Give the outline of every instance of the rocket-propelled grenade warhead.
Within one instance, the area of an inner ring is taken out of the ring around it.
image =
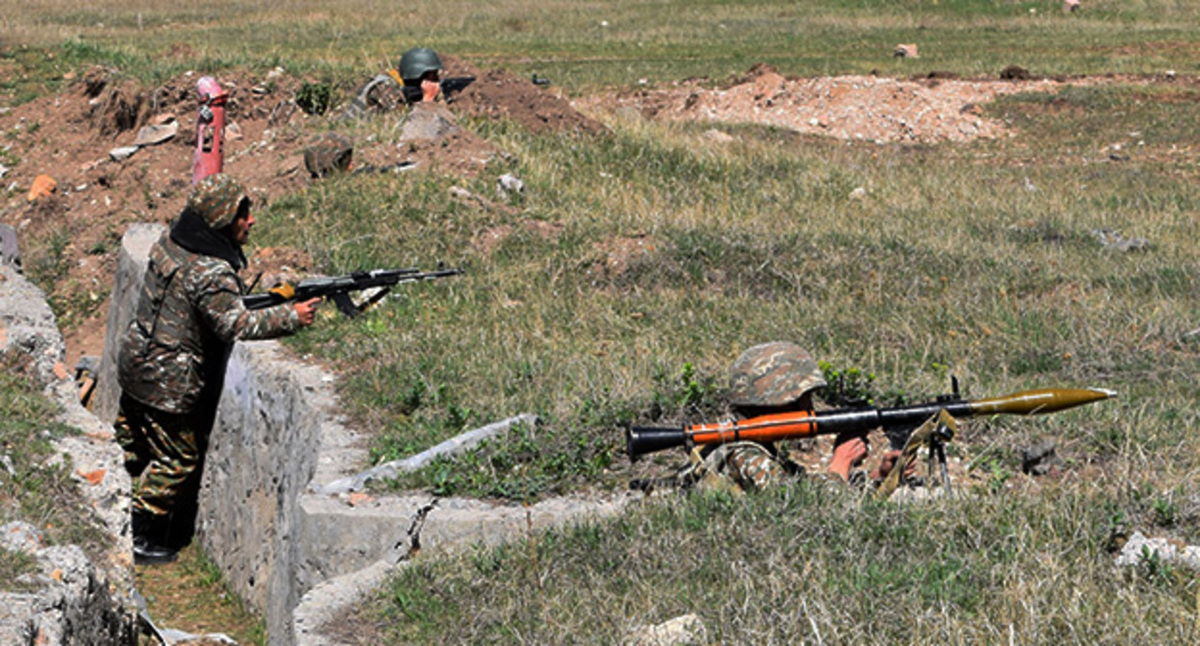
[[[1004,396],[969,402],[967,403],[975,415],[991,414],[1008,414],[1031,415],[1056,412],[1110,398],[1117,397],[1116,391],[1099,388],[1071,389],[1058,388],[1049,388],[1019,392]]]

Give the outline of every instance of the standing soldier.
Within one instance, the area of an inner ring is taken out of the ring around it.
[[[223,382],[226,365],[235,340],[277,338],[312,324],[319,299],[250,311],[241,302],[245,287],[237,272],[247,264],[242,249],[255,222],[250,210],[251,201],[242,186],[233,178],[219,173],[206,177],[194,188],[180,216],[152,248],[137,309],[120,345],[118,364],[121,393],[115,435],[125,452],[125,464],[134,482],[131,522],[136,563],[165,563],[175,559],[176,549],[168,539],[173,512],[192,504]]]

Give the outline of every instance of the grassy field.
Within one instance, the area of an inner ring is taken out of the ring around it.
[[[1101,386],[1120,391],[1120,399],[1038,420],[974,420],[954,451],[981,476],[973,497],[924,505],[879,504],[803,482],[755,497],[690,496],[636,508],[614,523],[582,526],[524,543],[409,567],[356,616],[377,631],[363,643],[620,641],[632,627],[695,611],[716,643],[1003,642],[1195,643],[1200,604],[1194,573],[1149,558],[1128,572],[1111,567],[1113,538],[1135,530],[1200,543],[1200,442],[1196,438],[1200,336],[1197,153],[1200,87],[1190,80],[1174,84],[1114,84],[1008,97],[984,109],[1015,129],[1014,139],[936,146],[885,146],[816,139],[756,126],[722,126],[737,142],[719,145],[703,135],[710,124],[669,124],[611,117],[604,137],[534,136],[502,121],[465,124],[520,160],[469,179],[414,174],[336,178],[270,204],[255,244],[302,247],[330,274],[369,266],[462,265],[466,276],[412,288],[355,322],[329,317],[289,344],[343,369],[342,400],[362,428],[378,429],[377,459],[406,456],[465,429],[523,412],[537,412],[544,422],[454,463],[440,463],[396,486],[527,500],[585,487],[623,487],[630,468],[621,454],[621,423],[717,414],[729,363],[748,346],[770,340],[795,340],[837,368],[872,371],[877,389],[920,399],[944,392],[953,373],[972,397],[1042,386]],[[482,65],[544,74],[578,94],[704,75],[719,80],[766,61],[785,74],[993,74],[1011,63],[1045,74],[1196,73],[1200,50],[1200,6],[1178,1],[1085,0],[1081,14],[1063,16],[1056,2],[974,1],[412,3],[398,16],[394,5],[368,2],[208,3],[201,8],[103,2],[16,13],[3,1],[0,23],[24,48],[7,45],[3,55],[30,72],[4,87],[13,98],[54,88],[66,68],[97,60],[149,80],[189,67],[284,65],[335,79],[357,78],[416,41]],[[515,216],[446,199],[453,184],[487,196],[500,172],[516,172],[528,187]],[[1019,450],[1040,439],[1055,439],[1065,467],[1062,478],[1032,481],[1020,474]],[[1104,230],[1149,244],[1125,253],[1102,244]],[[889,52],[897,42],[919,42],[921,59],[896,61]],[[513,232],[485,253],[483,233],[509,228]],[[625,265],[610,267],[610,252],[631,247]]]

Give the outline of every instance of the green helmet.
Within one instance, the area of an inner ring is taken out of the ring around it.
[[[793,403],[807,393],[826,384],[817,361],[807,351],[792,343],[782,342],[773,342],[755,346],[745,351],[733,364],[730,385],[730,401],[734,406],[755,407],[780,407]]]
[[[349,170],[353,154],[353,145],[349,138],[334,132],[329,132],[318,135],[310,140],[304,151],[304,160],[305,166],[312,178],[319,178],[337,172],[343,172]]]
[[[437,55],[432,49],[425,47],[417,47],[404,52],[400,60],[399,69],[401,79],[407,84],[414,84],[419,82],[423,75],[430,71],[439,71],[443,69],[442,63]]]
[[[223,173],[217,173],[208,176],[195,186],[187,200],[187,208],[198,214],[212,230],[220,230],[233,222],[243,202],[249,207],[250,199],[245,190],[238,181]]]

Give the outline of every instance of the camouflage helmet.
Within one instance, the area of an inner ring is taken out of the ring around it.
[[[430,71],[442,70],[443,66],[438,56],[432,49],[425,47],[417,47],[404,52],[399,63],[400,78],[407,84],[419,82],[423,75]]]
[[[212,230],[220,230],[233,222],[243,202],[249,207],[250,199],[242,185],[238,181],[223,173],[216,173],[206,177],[194,187],[187,201],[187,208],[198,214]]]
[[[345,136],[334,132],[328,132],[316,136],[309,141],[304,152],[304,161],[305,167],[313,178],[319,178],[337,172],[343,172],[349,170],[353,153],[353,146],[351,140]]]
[[[812,390],[827,385],[817,361],[807,351],[792,343],[782,342],[773,342],[755,346],[745,351],[733,364],[730,382],[730,402],[735,406],[772,407],[788,405]]]

